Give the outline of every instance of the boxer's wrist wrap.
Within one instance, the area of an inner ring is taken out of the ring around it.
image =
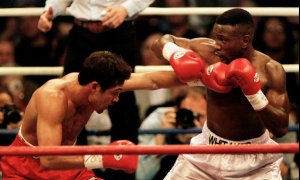
[[[248,100],[252,106],[255,111],[259,111],[263,109],[267,106],[269,102],[265,95],[264,94],[260,89],[256,94],[250,95],[245,95]]]
[[[193,86],[191,87],[196,86],[200,86],[205,87],[205,86],[201,80],[199,79],[195,79],[195,80],[187,82],[188,87],[189,86]]]
[[[168,60],[170,60],[171,55],[175,52],[179,50],[183,50],[185,48],[182,48],[171,42],[167,42],[169,43],[166,43],[163,47],[162,53],[164,58]]]
[[[104,168],[103,167],[103,156],[101,155],[84,155],[84,164],[85,168],[90,169]]]

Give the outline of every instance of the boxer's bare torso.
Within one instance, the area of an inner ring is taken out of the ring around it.
[[[33,145],[38,145],[38,140],[37,133],[48,133],[46,128],[45,131],[37,132],[38,126],[42,125],[43,122],[38,122],[39,113],[46,113],[42,116],[53,116],[53,121],[60,121],[61,125],[61,131],[58,131],[62,134],[52,134],[50,135],[60,139],[62,145],[70,145],[74,144],[78,135],[86,123],[90,116],[93,110],[90,106],[82,104],[83,105],[78,106],[79,94],[70,94],[70,88],[75,88],[74,84],[78,83],[77,79],[78,73],[72,73],[60,79],[54,79],[49,81],[42,86],[33,94],[32,98],[29,103],[23,118],[23,122],[21,131],[23,136],[27,141]],[[47,105],[51,108],[58,108],[62,112],[61,115],[65,115],[57,118],[55,114],[51,114],[47,112],[47,109],[41,110],[39,106],[43,105]],[[58,104],[51,104],[55,102]],[[43,119],[39,120],[43,121]]]
[[[207,88],[208,97],[207,118],[207,124],[209,129],[216,134],[224,138],[232,140],[244,140],[254,138],[260,136],[265,132],[266,128],[277,131],[276,127],[271,124],[278,121],[272,118],[274,118],[273,114],[269,115],[268,112],[274,111],[274,114],[278,113],[282,115],[276,117],[278,118],[285,117],[288,105],[288,101],[285,86],[285,73],[281,65],[277,62],[273,60],[268,56],[258,51],[251,49],[247,54],[246,58],[250,61],[258,74],[262,85],[261,89],[268,99],[270,103],[270,108],[266,108],[265,113],[255,112],[245,96],[239,87],[235,87],[228,93],[224,94],[215,92]],[[226,53],[221,48],[213,39],[205,38],[199,38],[191,39],[179,38],[172,36],[165,36],[159,40],[161,45],[167,42],[173,42],[181,47],[195,51],[208,65],[222,61],[222,62],[228,64],[234,59],[226,59]],[[152,48],[158,56],[162,57],[160,48]],[[285,124],[285,119],[283,118],[280,123]],[[266,122],[268,118],[274,122]]]

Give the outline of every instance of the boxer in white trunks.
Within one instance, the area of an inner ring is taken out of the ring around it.
[[[204,38],[187,39],[173,36],[167,34],[160,38],[153,44],[152,49],[158,57],[169,61],[174,71],[142,74],[133,74],[129,80],[125,82],[126,86],[134,89],[161,88],[171,87],[186,84],[193,86],[207,86],[207,123],[202,133],[192,139],[191,145],[214,144],[275,144],[268,136],[269,132],[278,137],[283,136],[288,130],[288,111],[289,103],[286,88],[285,72],[281,64],[261,52],[255,50],[252,44],[255,28],[253,19],[250,13],[240,8],[234,8],[223,13],[217,18],[212,31],[212,39]],[[244,155],[211,155],[199,154],[197,155],[180,155],[174,166],[165,179],[202,179],[270,179],[274,180],[281,179],[279,165],[282,154],[272,154],[264,155],[260,154]]]

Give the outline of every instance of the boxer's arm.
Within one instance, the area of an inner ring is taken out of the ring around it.
[[[165,60],[164,56],[163,58],[162,50],[165,44],[167,44],[169,42],[175,43],[177,45],[181,47],[186,49],[190,49],[190,39],[185,38],[181,38],[168,34],[165,35],[158,39],[152,44],[151,48],[155,55],[159,58],[163,60]]]
[[[266,78],[267,78],[266,87],[262,88],[262,84],[256,71],[256,70],[248,60],[243,58],[239,58],[231,62],[228,66],[228,70],[226,73],[226,78],[239,86],[250,103],[255,111],[259,114],[262,121],[267,129],[268,129],[277,137],[283,136],[287,132],[288,128],[288,98],[286,90],[285,72],[283,68],[279,63],[274,60],[266,63],[264,70]]]
[[[287,133],[288,129],[288,114],[289,102],[286,87],[286,75],[282,65],[275,61],[270,61],[272,62],[267,63],[265,68],[269,86],[267,92],[265,93],[268,100],[269,100],[269,104],[262,111],[258,112],[261,118],[267,129],[269,129],[276,137],[280,137]]]
[[[216,47],[215,41],[209,38],[202,37],[190,39],[186,38],[178,37],[168,34],[166,34],[160,38],[155,41],[154,42],[151,47],[152,50],[157,57],[163,60],[165,59],[162,54],[162,50],[165,44],[169,42],[171,42],[185,49],[188,49],[192,50],[201,55],[208,64],[212,64],[217,62],[220,60],[216,61],[215,62],[215,58],[213,57]]]
[[[178,86],[182,85],[186,85],[184,83],[180,82],[176,75],[173,71],[159,71],[155,72],[136,73],[132,73],[130,78],[129,79],[125,81],[124,85],[122,87],[122,91],[143,90],[141,89],[150,90],[154,90],[162,88],[169,88]]]
[[[65,119],[67,107],[67,99],[63,92],[59,91],[52,92],[43,90],[39,90],[35,95],[35,101],[37,109],[37,132],[38,146],[61,146],[62,140],[62,124],[64,119]],[[84,168],[83,156],[40,156],[40,162],[44,169],[73,169]]]
[[[38,138],[38,146],[60,146],[63,140],[62,135],[62,123],[66,116],[68,101],[66,97],[63,92],[57,91],[59,92],[42,92],[38,96],[36,100],[38,113],[37,132]],[[80,155],[78,156],[40,156],[40,162],[44,169],[54,170],[55,169],[61,170],[66,169],[80,169],[85,168],[89,169],[100,168],[109,168],[118,170],[122,170],[128,173],[132,173],[136,170],[138,158],[138,156],[136,155]],[[125,146],[130,146],[135,145],[131,142],[126,140],[121,140],[114,142],[110,145]]]

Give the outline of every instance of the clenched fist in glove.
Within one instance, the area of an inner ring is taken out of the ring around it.
[[[198,79],[201,77],[202,69],[206,66],[205,63],[194,51],[180,47],[173,43],[169,42],[164,45],[163,50],[163,57],[169,61],[177,76],[180,81],[186,83],[193,80]]]
[[[116,170],[121,170],[127,173],[132,173],[136,171],[137,167],[138,159],[138,155],[129,155],[125,154],[112,155],[109,154],[105,155],[85,155],[84,158],[84,164],[87,169],[106,168],[108,168]],[[135,144],[127,140],[119,140],[110,144],[110,145],[121,146],[134,146]]]
[[[258,75],[255,68],[252,65],[250,61],[244,58],[234,59],[228,66],[228,69],[226,73],[226,78],[231,81],[235,84],[239,86],[250,103],[253,106],[254,110],[258,111],[263,109],[268,105],[268,101],[266,97],[261,90],[261,86],[262,86]]]
[[[229,84],[225,78],[225,73],[227,69],[227,65],[221,62],[213,64],[209,66],[206,63],[201,57],[197,55],[194,51],[182,48],[173,43],[169,42],[164,45],[163,50],[163,55],[165,59],[169,60],[172,67],[177,76],[180,81],[186,83],[191,86],[206,86],[210,89],[220,93],[225,93],[229,92],[233,87]]]
[[[227,93],[231,91],[233,87],[233,86],[227,79],[225,75],[226,72],[228,68],[228,65],[221,62],[219,62],[214,64],[213,64],[206,67],[205,70],[202,75],[202,82],[210,89],[217,92],[222,93]]]

